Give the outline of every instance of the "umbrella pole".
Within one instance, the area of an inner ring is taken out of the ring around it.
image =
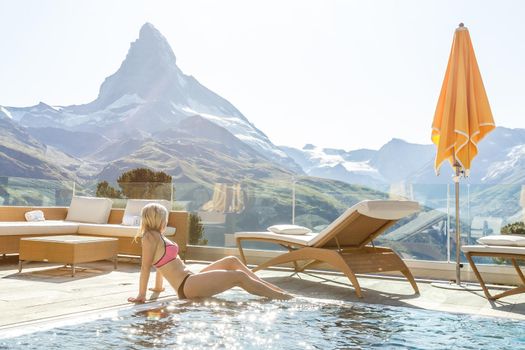
[[[460,218],[459,195],[459,178],[461,173],[460,166],[457,162],[455,165],[456,172],[456,176],[454,177],[455,187],[455,202],[456,224],[456,230],[455,228],[456,234],[456,284],[459,285],[461,284],[460,275],[460,269],[461,265],[460,260],[461,236]]]
[[[456,161],[454,164],[455,171],[455,175],[453,178],[455,185],[455,202],[456,222],[456,226],[455,230],[456,234],[456,279],[455,284],[451,281],[447,283],[435,282],[430,284],[433,286],[439,288],[458,290],[473,291],[480,290],[482,289],[478,286],[461,284],[460,273],[461,263],[460,259],[461,255],[461,234],[460,217],[459,194],[459,179],[462,174],[462,169],[461,165]]]

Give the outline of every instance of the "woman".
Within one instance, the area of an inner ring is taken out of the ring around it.
[[[238,259],[232,256],[226,257],[207,266],[197,273],[192,273],[178,256],[178,245],[166,238],[163,234],[167,225],[168,211],[161,205],[154,203],[150,203],[143,208],[141,225],[136,237],[142,236],[142,261],[139,285],[139,292],[137,296],[128,298],[128,302],[145,303],[148,282],[152,264],[157,269],[155,287],[149,290],[159,292],[163,291],[163,277],[167,280],[177,293],[180,299],[189,299],[210,297],[237,286],[252,294],[275,299],[288,299],[292,296],[276,286],[259,278]]]

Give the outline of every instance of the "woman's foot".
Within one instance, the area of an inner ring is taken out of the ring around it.
[[[132,303],[144,303],[146,302],[146,298],[142,296],[137,296],[139,297],[129,297],[127,300]]]

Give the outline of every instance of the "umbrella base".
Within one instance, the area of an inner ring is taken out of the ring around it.
[[[438,288],[453,290],[470,291],[480,291],[483,289],[478,285],[474,284],[470,284],[460,283],[458,284],[454,282],[435,282],[430,284],[433,285],[431,286]]]

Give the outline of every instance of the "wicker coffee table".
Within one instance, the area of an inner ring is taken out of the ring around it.
[[[49,236],[22,238],[20,239],[19,262],[19,272],[22,272],[23,263],[31,261],[41,261],[59,263],[72,266],[72,275],[74,278],[76,264],[104,260],[112,260],[114,264],[114,268],[117,269],[117,256],[118,238],[66,235],[61,236]]]

